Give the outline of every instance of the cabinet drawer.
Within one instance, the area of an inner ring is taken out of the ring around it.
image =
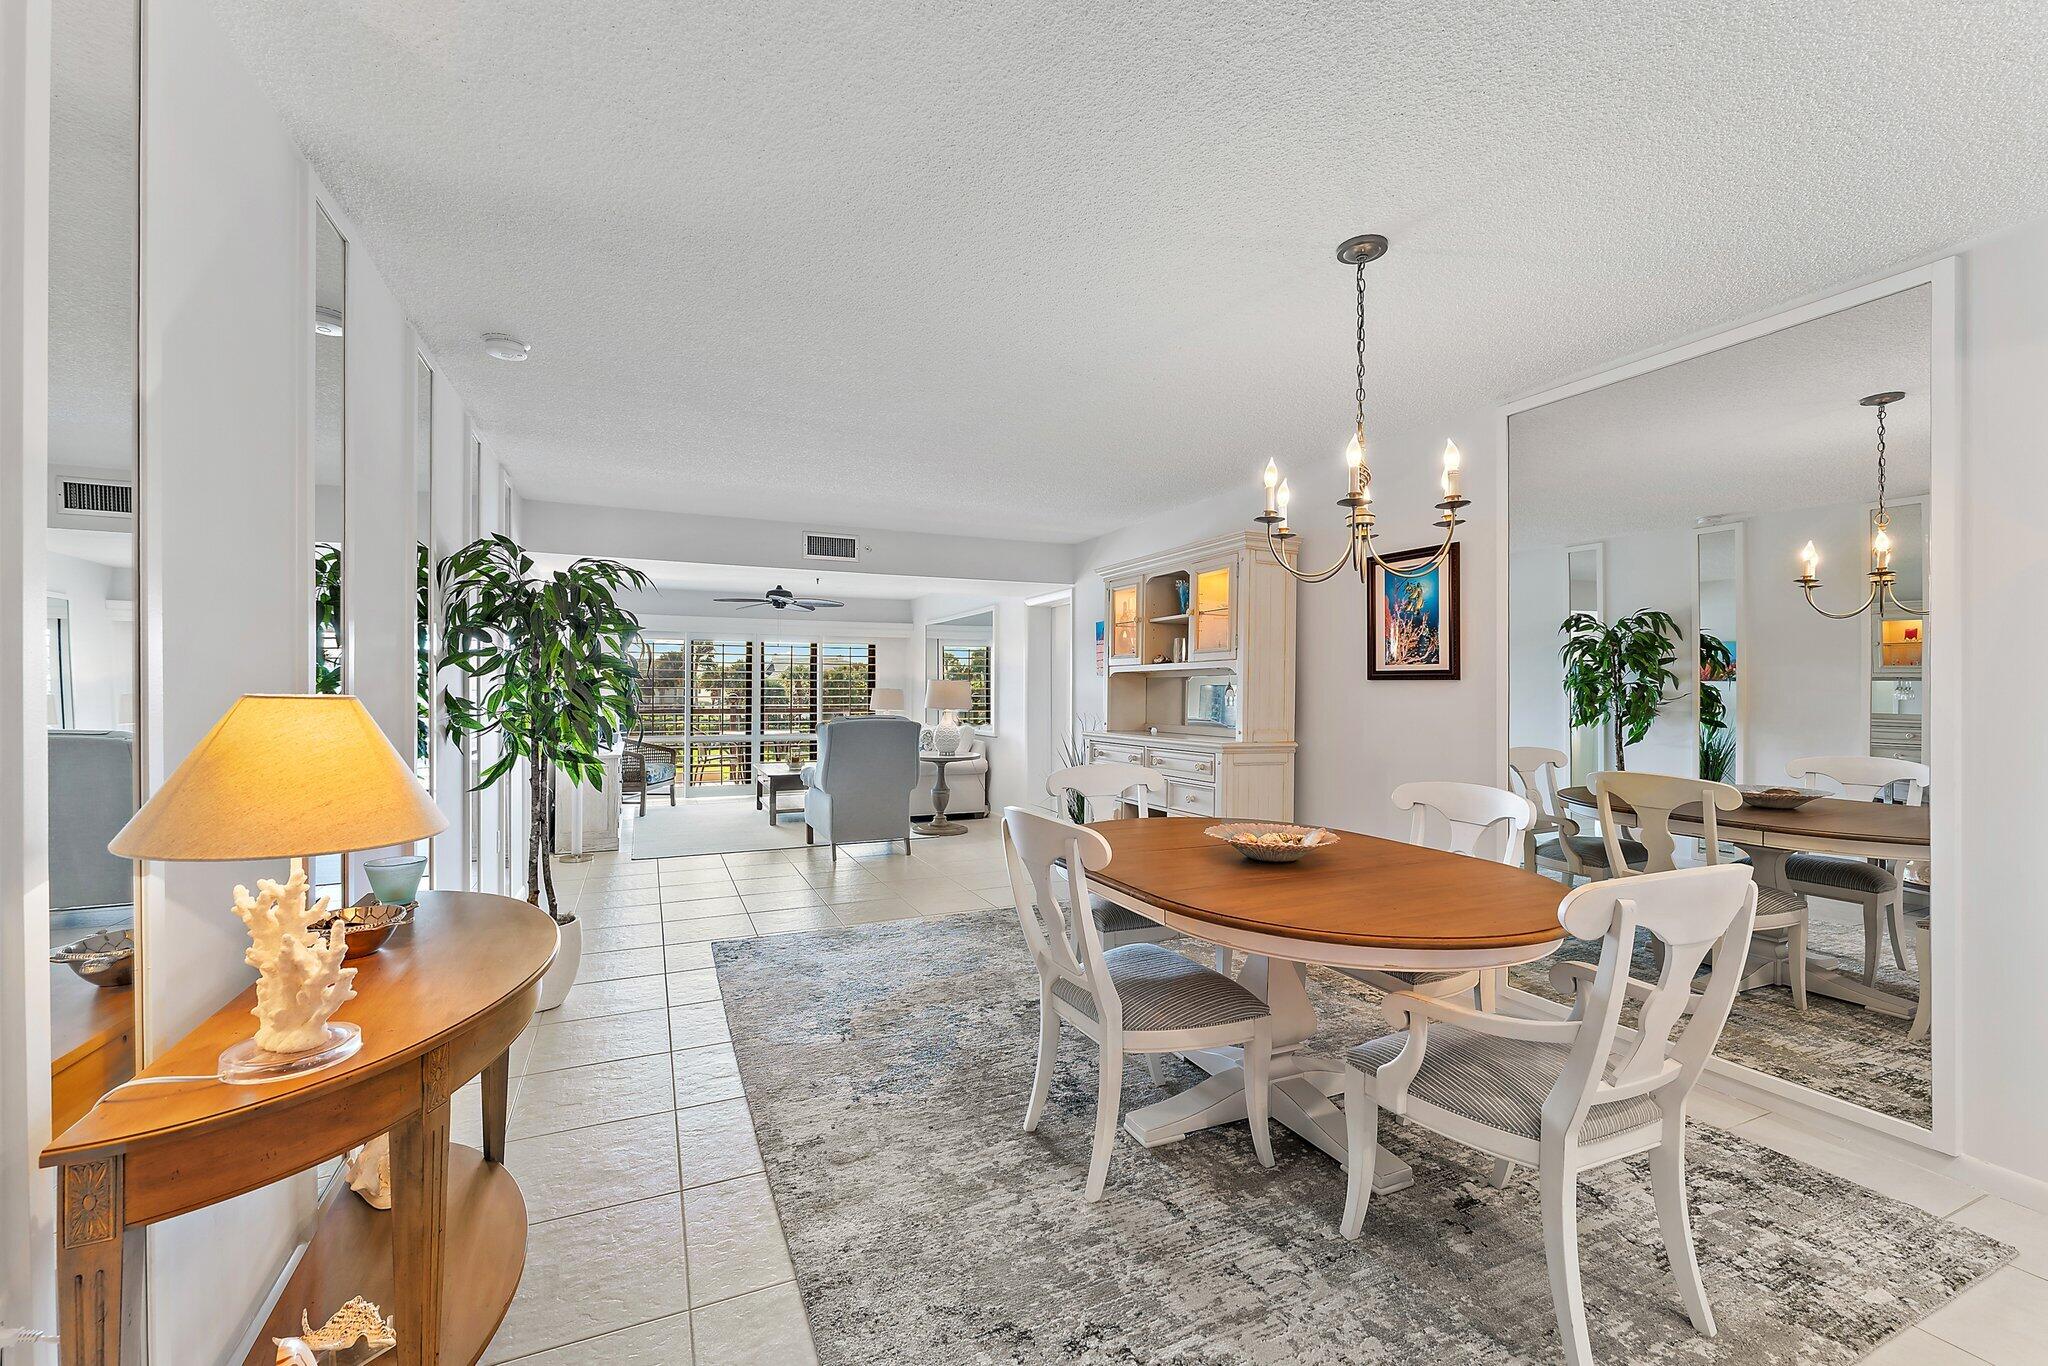
[[[1088,744],[1088,762],[1117,762],[1139,764],[1144,763],[1144,749],[1138,746],[1091,740]]]
[[[1216,792],[1213,785],[1169,778],[1166,785],[1166,804],[1172,812],[1206,816],[1214,816],[1217,808]]]
[[[1207,779],[1214,779],[1217,761],[1213,755],[1179,750],[1164,750],[1155,748],[1148,750],[1148,761],[1150,766],[1168,775],[1182,774]]]

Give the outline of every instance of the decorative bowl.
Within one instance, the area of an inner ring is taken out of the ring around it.
[[[1203,833],[1228,844],[1248,860],[1272,863],[1294,863],[1319,848],[1339,842],[1338,837],[1323,829],[1283,823],[1261,822],[1232,822],[1209,827]]]
[[[344,925],[346,947],[343,961],[353,961],[375,953],[399,926],[409,923],[416,907],[412,904],[395,905],[376,902],[373,895],[367,895],[355,905],[344,908],[309,928],[324,936],[338,920]]]
[[[1831,795],[1825,790],[1793,786],[1773,785],[1745,785],[1738,788],[1745,805],[1753,808],[1772,810],[1792,810]]]
[[[101,988],[112,988],[132,985],[134,960],[133,932],[129,927],[99,931],[50,953],[49,962],[66,964],[81,978]]]
[[[415,902],[428,860],[423,853],[367,859],[362,863],[365,875],[378,900],[386,905],[406,905]]]

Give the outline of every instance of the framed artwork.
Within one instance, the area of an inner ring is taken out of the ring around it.
[[[1095,672],[1097,676],[1104,676],[1106,672],[1106,621],[1099,620],[1094,623],[1095,651]]]
[[[1389,574],[1375,561],[1368,576],[1369,643],[1368,675],[1369,679],[1460,679],[1462,613],[1460,591],[1460,544],[1453,543],[1445,560],[1429,572],[1410,579]],[[1404,569],[1427,563],[1436,550],[1432,547],[1386,555],[1387,562]]]

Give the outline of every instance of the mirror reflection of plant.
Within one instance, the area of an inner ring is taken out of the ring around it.
[[[342,582],[340,546],[329,543],[318,543],[315,547],[315,592],[316,624],[314,692],[333,696],[342,692],[341,604]]]
[[[476,701],[451,688],[442,691],[450,738],[498,736],[499,754],[480,774],[475,790],[487,789],[525,760],[529,780],[528,901],[539,906],[544,884],[550,915],[565,922],[552,879],[552,774],[557,768],[574,782],[600,788],[604,776],[601,754],[635,724],[637,618],[617,602],[620,592],[652,585],[644,573],[615,561],[585,558],[549,575],[534,577],[534,561],[508,536],[485,536],[443,558],[438,569],[443,614],[441,670],[451,669],[481,684]]]
[[[1732,682],[1735,677],[1734,652],[1722,639],[1710,633],[1702,632],[1700,636],[1699,743],[1700,749],[1699,776],[1712,781],[1727,781],[1733,766],[1736,743],[1727,721],[1727,698],[1716,682]]]
[[[1685,634],[1668,613],[1644,608],[1608,624],[1589,613],[1570,613],[1559,629],[1567,638],[1560,653],[1564,666],[1563,683],[1569,703],[1569,724],[1574,729],[1597,726],[1606,728],[1613,742],[1616,769],[1626,770],[1625,747],[1641,741],[1680,682],[1672,667]]]
[[[416,725],[416,760],[423,774],[431,756],[431,736],[433,649],[431,622],[429,549],[424,543],[416,543],[416,659],[415,663]]]

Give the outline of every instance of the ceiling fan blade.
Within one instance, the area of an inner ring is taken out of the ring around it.
[[[738,610],[746,610],[750,608],[774,605],[762,599],[729,599],[740,604]]]
[[[812,612],[816,610],[815,606],[808,601],[800,600],[792,600],[787,606],[793,606],[807,612]]]
[[[713,601],[724,603],[757,603],[765,600],[757,597],[716,597]]]
[[[840,601],[817,598],[806,598],[795,600],[796,605],[803,606],[811,610],[819,608],[837,608],[844,607],[845,603]]]

